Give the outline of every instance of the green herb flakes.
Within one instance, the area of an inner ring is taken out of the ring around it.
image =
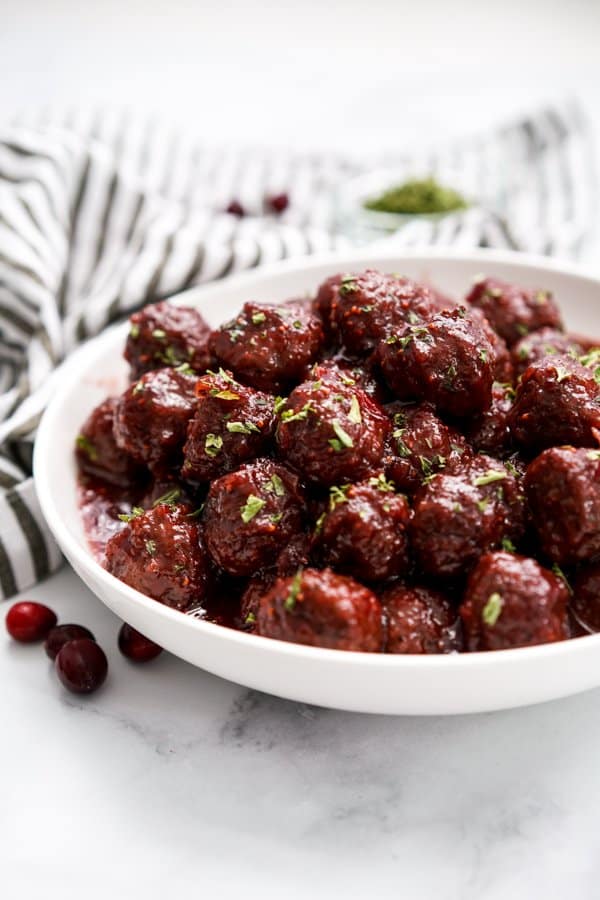
[[[351,423],[356,424],[361,424],[362,422],[361,407],[357,396],[353,394],[351,401],[350,410],[348,414],[348,418]]]
[[[295,413],[289,409],[282,412],[281,421],[286,423],[306,419],[313,410],[312,404],[309,400],[300,410]]]
[[[303,571],[301,567],[296,573],[292,581],[286,598],[284,602],[284,608],[288,611],[293,610],[301,591]]]
[[[255,325],[259,325],[265,322],[266,316],[264,312],[259,312],[252,315],[252,323]]]
[[[95,462],[98,458],[98,453],[96,448],[92,442],[87,437],[82,434],[77,436],[75,443],[77,447],[86,454],[90,461]]]
[[[152,332],[152,337],[160,341],[164,340],[167,336],[165,331],[161,329],[154,329]]]
[[[474,486],[484,486],[506,478],[507,477],[506,472],[498,470],[489,470],[488,472],[475,478],[474,482]]]
[[[140,326],[136,323],[132,323],[130,327],[129,336],[134,340],[138,340],[140,333]]]
[[[491,627],[495,626],[502,612],[503,602],[502,596],[498,592],[494,592],[489,597],[482,610],[482,619],[485,624]]]
[[[156,542],[151,539],[145,541],[145,547],[147,552],[150,557],[154,556],[156,552]]]
[[[215,458],[223,447],[223,439],[220,435],[216,435],[212,433],[208,433],[205,439],[204,450],[205,454],[211,458]]]
[[[508,537],[504,537],[501,542],[501,547],[503,551],[507,552],[512,553],[516,552],[516,548],[513,542]]]
[[[247,499],[245,505],[241,508],[240,513],[241,518],[244,523],[247,524],[256,516],[265,505],[266,501],[253,494],[250,494]]]
[[[181,490],[178,488],[174,488],[162,495],[153,502],[153,507],[163,504],[173,505],[174,503],[178,501],[181,495]]]
[[[384,493],[395,493],[395,483],[391,480],[388,481],[382,472],[379,476],[369,478],[369,485]]]
[[[353,441],[349,434],[345,431],[337,419],[332,420],[332,427],[335,434],[336,438],[328,440],[330,445],[336,452],[341,452],[345,448],[351,448],[354,446]]]
[[[121,514],[118,516],[119,520],[126,522],[130,522],[131,520],[140,516],[144,515],[144,509],[140,507],[134,506],[132,509],[130,514]]]
[[[264,490],[270,493],[273,493],[277,496],[282,497],[286,493],[284,484],[280,476],[274,473],[264,486]]]
[[[566,587],[570,595],[573,595],[573,590],[564,572],[556,562],[552,566],[552,571],[555,576],[562,580]]]
[[[245,434],[245,435],[259,432],[260,430],[255,424],[250,422],[246,423],[239,421],[235,421],[226,423],[226,429],[231,433]]]

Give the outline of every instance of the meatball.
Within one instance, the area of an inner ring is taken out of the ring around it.
[[[571,447],[555,447],[544,451],[529,465],[525,477],[526,495],[543,551],[553,562],[567,566],[581,561],[590,560],[600,555],[600,450],[578,449]]]
[[[257,616],[257,632],[263,636],[317,647],[350,651],[380,652],[382,644],[381,604],[373,592],[348,576],[338,575],[329,569],[318,570],[310,569],[300,570],[292,577],[278,579],[272,588],[261,598]]]
[[[460,612],[465,632],[467,649],[471,651],[508,649],[565,640],[569,635],[567,609],[568,591],[562,579],[540,566],[534,559],[503,552],[485,554],[470,576]]]
[[[509,424],[509,416],[515,395],[515,391],[510,384],[495,382],[492,389],[492,402],[490,407],[472,420],[466,432],[467,440],[476,451],[483,452],[501,457],[511,453],[514,448],[512,436]]]
[[[213,333],[210,340],[210,347],[217,359],[227,368],[232,370],[241,381],[259,390],[275,393],[281,392],[302,380],[324,343],[324,332],[319,318],[299,305],[291,306],[260,304],[248,302],[237,317]]]
[[[409,567],[408,540],[408,529],[411,511],[405,496],[394,493],[394,485],[382,476],[355,484],[332,488],[329,509],[320,519],[315,540],[315,552],[324,563],[336,569],[366,581],[382,581],[406,573]]]
[[[379,355],[382,371],[391,389],[399,399],[417,399],[432,403],[441,413],[460,418],[476,414],[490,406],[494,356],[493,349],[481,325],[468,316],[463,307],[459,309],[436,314],[431,320],[421,325],[409,326],[402,332],[395,333],[380,345]]]
[[[325,379],[334,378],[351,387],[356,385],[366,392],[370,397],[380,403],[384,401],[386,393],[384,386],[380,383],[371,369],[359,362],[350,360],[340,354],[315,364],[310,374],[313,380],[317,380],[321,377]]]
[[[582,568],[578,573],[573,585],[573,596],[571,600],[571,611],[586,633],[600,631],[600,564],[596,563]]]
[[[107,399],[94,409],[82,427],[75,443],[75,453],[79,469],[83,473],[121,487],[126,487],[143,479],[145,470],[127,453],[117,446],[113,432],[115,413],[117,398],[112,397]]]
[[[341,274],[336,274],[326,279],[319,287],[316,295],[313,301],[313,310],[320,318],[323,324],[324,332],[328,342],[334,342],[337,337],[338,333],[337,325],[334,320],[333,312],[337,303],[338,293],[338,289],[344,276]]]
[[[203,515],[208,550],[217,564],[228,573],[235,576],[247,576],[273,564],[282,550],[302,527],[304,497],[298,478],[284,466],[267,459],[258,459],[214,481],[210,488]]]
[[[184,461],[181,473],[183,479],[197,483],[207,482],[233,470],[243,463],[265,452],[273,435],[274,425],[274,397],[239,384],[227,373],[221,370],[218,374],[207,374],[198,381],[195,388],[198,401],[195,413],[187,428],[187,440],[184,447]]]
[[[443,423],[435,414],[432,407],[426,404],[416,405],[404,405],[396,403],[386,408],[392,419],[391,454],[386,462],[386,471],[398,489],[412,493],[420,487],[423,479],[441,470],[450,471],[469,456],[470,452],[459,432]]]
[[[504,383],[512,383],[514,379],[514,369],[511,354],[505,342],[493,328],[481,310],[475,307],[469,308],[469,317],[479,324],[491,344],[493,351],[492,365],[495,380]]]
[[[431,577],[455,579],[469,572],[483,553],[501,547],[514,548],[514,543],[519,541],[524,531],[524,501],[519,482],[509,467],[494,459],[481,455],[470,460],[461,471],[453,475],[437,474],[416,494],[411,531],[413,548],[422,571]]]
[[[160,302],[145,307],[130,317],[130,329],[125,348],[124,355],[131,367],[132,378],[136,380],[145,372],[165,366],[176,367],[185,363],[198,372],[204,372],[211,365],[211,357],[207,347],[211,331],[201,314],[197,310],[186,307],[180,307],[168,302]]]
[[[529,366],[540,361],[547,356],[557,355],[578,357],[584,352],[580,345],[570,337],[562,332],[547,327],[539,330],[521,339],[513,346],[511,353],[516,377],[521,376]]]
[[[209,575],[209,563],[203,547],[199,526],[190,506],[173,503],[160,503],[146,511],[135,508],[125,528],[109,540],[106,549],[106,567],[109,572],[133,588],[172,608],[182,611],[202,605],[206,597]]]
[[[368,356],[375,350],[380,342],[409,323],[418,323],[434,313],[434,304],[428,289],[410,280],[391,275],[385,275],[373,270],[368,270],[360,274],[344,276],[337,288],[337,296],[333,299],[332,312],[344,345],[351,355]]]
[[[467,303],[482,310],[494,329],[504,340],[509,348],[526,335],[545,327],[561,331],[563,327],[560,312],[550,292],[543,290],[532,290],[509,284],[497,279],[481,278],[476,281],[466,299]]]
[[[448,599],[441,592],[418,586],[410,587],[401,583],[383,592],[382,601],[387,628],[386,652],[396,654],[437,654],[461,651],[461,632],[457,613]]]
[[[389,421],[381,408],[358,386],[347,384],[333,373],[317,371],[311,380],[299,385],[277,411],[276,440],[281,457],[311,482],[329,486],[367,477],[381,471],[386,440],[390,429]]]
[[[600,387],[591,370],[569,356],[547,356],[527,369],[517,389],[516,396],[509,418],[509,425],[515,441],[528,451],[539,451],[554,445],[570,444],[578,446],[593,446],[597,443],[596,436],[600,427]]]
[[[155,473],[159,475],[180,466],[188,423],[194,413],[197,403],[195,392],[196,378],[179,369],[163,368],[146,373],[125,391],[118,401],[115,409],[114,432],[117,445],[139,462],[144,463]]]
[[[262,571],[251,578],[247,584],[241,598],[240,611],[240,619],[243,630],[250,631],[255,631],[258,606],[262,597],[273,585],[278,577],[286,577],[293,574],[301,567],[308,566],[310,555],[310,536],[304,532],[300,532],[292,538],[290,542],[281,552],[272,568]]]

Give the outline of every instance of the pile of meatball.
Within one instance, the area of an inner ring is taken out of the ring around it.
[[[600,351],[566,334],[552,294],[480,276],[462,302],[401,276],[371,270],[330,276],[312,297],[277,304],[248,302],[233,320],[212,331],[197,310],[160,302],[132,315],[125,351],[132,382],[122,395],[102,402],[84,424],[75,446],[82,486],[100,497],[118,497],[119,520],[106,544],[103,563],[117,578],[167,606],[272,639],[346,651],[429,654],[498,650],[559,641],[600,628]]]

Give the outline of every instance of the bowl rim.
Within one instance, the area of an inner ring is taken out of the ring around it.
[[[40,507],[48,525],[65,555],[109,591],[118,593],[158,617],[241,647],[263,649],[265,653],[301,659],[325,661],[334,666],[352,664],[368,669],[374,667],[396,670],[411,669],[416,666],[423,670],[489,668],[546,660],[551,657],[558,659],[600,645],[600,633],[539,645],[495,651],[482,651],[435,655],[370,653],[321,648],[277,640],[240,631],[188,615],[167,607],[121,581],[107,571],[94,558],[89,548],[81,546],[61,516],[61,499],[48,476],[47,462],[52,452],[53,436],[60,426],[59,417],[69,392],[77,378],[93,368],[97,358],[103,356],[108,344],[115,343],[128,326],[125,321],[110,327],[78,348],[63,365],[52,397],[42,416],[34,446],[33,465],[34,479]],[[600,279],[583,266],[541,256],[502,250],[472,249],[467,252],[450,248],[426,248],[394,251],[381,246],[367,251],[332,252],[269,264],[206,286],[198,286],[168,298],[183,305],[195,305],[226,289],[252,287],[273,276],[299,270],[316,270],[325,265],[338,266],[342,270],[353,265],[367,266],[388,259],[396,268],[404,260],[431,262],[454,261],[472,265],[475,271],[489,264],[500,263],[524,269],[535,268],[552,271],[573,279],[587,282],[600,293]]]

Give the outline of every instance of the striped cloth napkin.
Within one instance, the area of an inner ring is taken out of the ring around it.
[[[196,285],[267,262],[352,245],[336,224],[335,192],[350,179],[380,166],[436,174],[451,169],[466,175],[482,197],[505,196],[502,217],[493,209],[475,208],[460,217],[447,216],[438,223],[414,221],[393,238],[395,247],[424,245],[499,246],[552,254],[577,255],[593,223],[597,202],[591,141],[585,120],[575,103],[567,102],[538,110],[487,135],[459,141],[425,157],[397,153],[374,158],[205,147],[150,122],[111,112],[94,115],[71,114],[47,119],[24,118],[0,131],[0,597],[8,597],[33,585],[60,565],[61,556],[41,516],[31,476],[32,445],[41,413],[53,391],[59,365],[75,346],[141,305]],[[271,213],[264,199],[283,192],[290,196],[289,208],[280,214]],[[243,219],[224,211],[234,198],[248,214]]]

